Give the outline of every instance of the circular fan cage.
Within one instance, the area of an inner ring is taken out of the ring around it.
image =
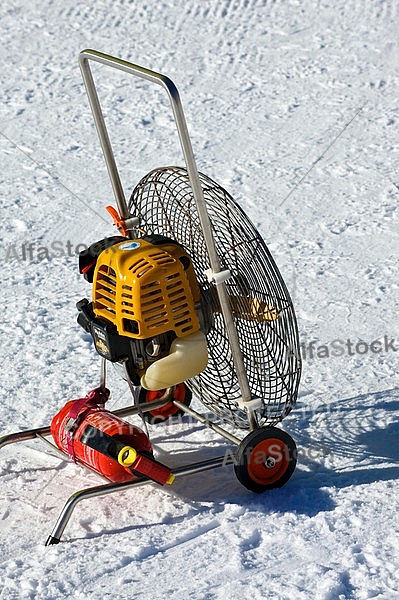
[[[226,284],[252,398],[261,398],[262,404],[255,412],[259,426],[272,425],[280,421],[290,412],[296,401],[301,369],[296,318],[288,291],[270,252],[252,223],[226,190],[208,177],[200,173],[200,180],[211,224],[216,249],[222,268],[230,271],[231,275]],[[191,257],[198,282],[204,296],[212,304],[213,322],[207,335],[209,358],[207,369],[186,383],[206,408],[225,422],[241,429],[249,429],[248,414],[236,405],[241,395],[222,314],[219,308],[215,286],[208,281],[205,272],[209,267],[208,254],[187,170],[180,167],[165,167],[153,170],[140,181],[133,191],[129,203],[129,213],[139,217],[141,227],[146,233],[161,234],[174,239],[182,245]],[[265,307],[271,317],[256,318],[256,307]]]

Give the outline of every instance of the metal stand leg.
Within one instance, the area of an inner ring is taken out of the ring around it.
[[[37,437],[49,435],[51,432],[49,427],[44,427],[10,434],[0,437],[0,449],[4,446],[20,441],[24,441],[37,438]]]
[[[46,546],[51,545],[58,544],[76,506],[80,501],[91,498],[102,496],[136,487],[142,486],[153,482],[147,479],[139,479],[135,481],[123,483],[112,483],[85,489],[77,492],[70,496],[63,509],[52,532],[46,542]],[[195,463],[172,470],[173,474],[176,478],[204,471],[231,464],[234,460],[231,454],[227,454],[223,456]]]

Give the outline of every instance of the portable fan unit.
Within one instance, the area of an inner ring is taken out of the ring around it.
[[[296,467],[296,448],[293,438],[276,426],[295,406],[301,371],[297,326],[292,301],[274,260],[257,230],[227,191],[197,169],[178,92],[172,81],[163,75],[93,50],[83,50],[80,55],[80,66],[118,208],[107,207],[118,229],[118,235],[97,241],[79,256],[79,270],[92,286],[92,300],[85,298],[77,303],[79,324],[90,334],[101,360],[101,383],[84,397],[68,402],[53,418],[51,426],[0,437],[0,446],[38,437],[55,447],[47,438],[51,433],[59,450],[107,479],[108,483],[76,492],[67,501],[46,544],[58,543],[77,503],[86,498],[104,495],[153,481],[162,484],[172,484],[175,478],[233,463],[238,480],[251,491],[260,492],[285,485]],[[154,169],[140,181],[126,201],[90,67],[91,60],[162,86],[168,94],[186,163],[185,167],[168,166]],[[236,452],[173,469],[156,460],[146,424],[161,422],[178,414],[188,414],[236,445]],[[105,407],[109,394],[105,379],[107,361],[121,369],[133,395],[134,405],[110,413]],[[123,419],[130,415],[139,415],[143,419],[145,431]],[[205,415],[189,406],[193,395],[209,412]],[[231,428],[250,432],[240,436],[232,433]]]

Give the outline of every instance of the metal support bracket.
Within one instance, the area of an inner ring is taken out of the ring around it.
[[[254,398],[248,401],[246,401],[241,398],[240,398],[235,402],[238,407],[238,408],[243,409],[247,411],[255,411],[262,408],[263,404],[263,402],[261,398]]]
[[[204,273],[210,283],[213,283],[218,286],[219,285],[227,280],[231,277],[231,273],[230,270],[225,270],[217,272],[215,272],[211,269],[206,269]]]

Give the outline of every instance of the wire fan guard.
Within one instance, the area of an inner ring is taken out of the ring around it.
[[[213,180],[200,173],[200,179],[210,220],[216,248],[222,268],[230,270],[232,276],[226,282],[246,371],[253,398],[260,398],[263,404],[256,412],[259,426],[272,425],[282,420],[295,404],[301,371],[297,326],[292,302],[282,277],[265,243],[246,215],[229,194]],[[238,408],[236,404],[241,395],[222,315],[219,311],[215,286],[209,283],[204,273],[210,266],[206,247],[187,170],[179,167],[164,167],[152,171],[142,179],[134,189],[129,202],[129,212],[140,218],[140,227],[148,233],[162,234],[174,239],[184,246],[192,260],[199,285],[214,308],[214,323],[207,335],[209,360],[207,369],[186,384],[210,411],[236,427],[248,430],[249,424],[246,412]]]

